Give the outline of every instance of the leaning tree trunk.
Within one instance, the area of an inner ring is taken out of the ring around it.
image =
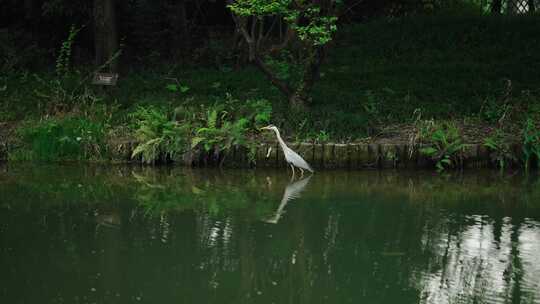
[[[309,105],[310,99],[309,95],[315,83],[319,77],[320,67],[324,59],[324,47],[315,47],[304,63],[303,77],[300,84],[298,86],[289,96],[289,104],[291,108],[299,110],[306,109]]]
[[[118,50],[118,36],[116,22],[116,17],[115,0],[94,0],[94,27],[95,49],[95,65],[100,66],[111,60]],[[107,69],[112,72],[117,72],[118,68],[117,60],[112,60]]]

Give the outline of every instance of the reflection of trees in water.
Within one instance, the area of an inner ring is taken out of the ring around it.
[[[539,256],[540,244],[540,227],[529,226],[523,225],[523,220],[506,218],[502,219],[502,226],[498,230],[492,219],[479,216],[470,216],[464,219],[462,227],[456,231],[452,231],[450,222],[445,225],[449,232],[440,231],[434,235],[430,245],[431,253],[427,267],[419,267],[412,273],[410,281],[421,293],[422,303],[494,302],[499,301],[517,303],[524,299],[540,301],[540,292],[537,279],[540,274]],[[531,244],[536,244],[536,249],[531,248]]]
[[[307,205],[290,205],[287,215],[277,226],[242,221],[232,217],[236,224],[228,225],[226,220],[206,219],[207,235],[217,237],[217,241],[208,242],[209,237],[201,238],[201,247],[222,244],[220,249],[213,248],[203,263],[213,269],[214,276],[207,281],[228,273],[237,279],[240,285],[236,299],[243,304],[258,299],[264,302],[297,303],[341,302],[362,299],[373,302],[393,303],[398,302],[447,303],[507,301],[515,303],[528,298],[532,304],[539,299],[538,278],[540,274],[537,252],[540,252],[540,227],[537,221],[523,219],[518,216],[512,218],[502,217],[495,220],[491,217],[449,213],[440,210],[420,211],[403,205],[383,202],[361,202],[347,207],[336,206],[321,210]],[[227,246],[237,248],[231,251]],[[218,279],[216,287],[222,283]]]
[[[43,286],[40,295],[66,290],[62,284],[72,284],[73,294],[97,286],[96,300],[102,291],[118,291],[122,294],[140,294],[157,302],[221,303],[225,302],[300,303],[345,302],[387,303],[520,302],[538,303],[540,296],[540,225],[538,221],[538,182],[534,181],[516,193],[511,183],[491,177],[464,177],[450,179],[381,173],[326,173],[315,176],[302,200],[287,205],[285,214],[276,225],[259,222],[274,213],[281,197],[282,185],[274,182],[276,193],[268,195],[262,191],[267,185],[265,176],[251,175],[231,179],[227,177],[170,173],[153,175],[142,172],[144,181],[139,181],[128,172],[124,177],[93,175],[89,178],[41,175],[35,183],[10,179],[17,187],[0,186],[0,193],[11,196],[9,213],[0,214],[8,232],[18,227],[37,241],[24,243],[16,260],[6,251],[0,251],[1,261],[23,261],[26,265],[5,265],[14,276],[14,269],[24,269],[31,274],[33,269],[40,269],[43,247],[56,259],[49,270],[65,269],[62,275],[68,278],[73,268],[79,271],[76,279],[44,283],[28,274],[28,286]],[[86,273],[107,275],[96,279],[102,285],[86,285]],[[95,226],[103,219],[103,225],[116,222],[119,228],[103,227],[96,233]],[[100,216],[87,219],[97,209]],[[72,227],[78,227],[79,235],[73,234]],[[26,203],[29,197],[39,204]],[[39,212],[29,212],[37,204]],[[96,255],[88,253],[97,249]]]

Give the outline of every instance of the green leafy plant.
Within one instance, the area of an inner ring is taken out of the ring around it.
[[[78,28],[72,25],[69,32],[67,39],[63,42],[56,60],[56,72],[58,76],[65,76],[69,73],[70,69],[70,65],[72,49],[74,41],[81,28]]]
[[[528,170],[532,159],[536,158],[537,162],[540,162],[540,131],[538,127],[530,117],[526,121],[522,136],[524,164],[526,170]]]
[[[234,146],[243,146],[248,148],[250,158],[254,159],[255,145],[247,139],[249,131],[261,126],[269,123],[271,116],[272,109],[270,104],[266,100],[260,99],[247,100],[243,105],[231,96],[227,95],[225,102],[215,104],[206,108],[204,114],[196,125],[195,135],[192,139],[191,148],[203,147],[205,151],[209,152],[213,150],[226,153]]]
[[[375,129],[376,125],[380,125],[382,121],[382,101],[380,97],[376,95],[373,91],[367,90],[365,93],[365,100],[362,104],[362,106],[367,115],[369,124],[369,129]]]
[[[328,142],[330,138],[330,136],[326,131],[322,130],[321,129],[315,138],[316,142],[317,142],[321,143]]]
[[[498,128],[495,132],[484,140],[484,146],[488,148],[491,152],[490,156],[492,160],[496,163],[501,170],[505,168],[508,164],[515,161],[515,155],[512,153],[510,144],[508,142],[508,135]]]
[[[135,137],[139,143],[132,153],[132,159],[140,156],[143,163],[154,163],[161,158],[170,159],[174,159],[180,154],[188,150],[187,144],[189,136],[189,124],[181,124],[174,120],[171,120],[166,110],[151,106],[149,107],[138,107],[135,112],[130,114],[132,121],[132,126],[135,130]]]
[[[453,168],[457,166],[462,158],[462,154],[467,145],[462,142],[458,129],[453,123],[447,122],[439,124],[432,123],[427,125],[429,126],[422,130],[422,139],[427,142],[427,146],[420,149],[421,153],[433,159],[436,163],[436,167],[439,172],[449,168]]]
[[[263,99],[250,99],[242,102],[227,94],[225,100],[220,100],[211,105],[192,106],[185,104],[178,107],[170,114],[165,109],[150,106],[146,107],[139,107],[134,113],[130,114],[133,122],[132,127],[139,143],[132,153],[132,157],[142,156],[143,162],[154,163],[161,159],[173,159],[191,149],[201,149],[207,152],[228,152],[233,146],[243,146],[249,149],[251,158],[254,157],[254,145],[249,139],[249,132],[264,124],[268,124],[271,117],[272,108],[269,102]]]
[[[195,137],[193,137],[191,147],[195,148],[201,145],[207,153],[213,149],[217,149],[219,151],[228,151],[235,145],[247,145],[246,133],[248,129],[248,120],[245,118],[241,118],[235,121],[229,121],[227,112],[213,108],[208,110],[206,119],[203,125],[195,130]]]
[[[502,102],[497,99],[487,98],[482,106],[480,113],[481,118],[485,120],[490,123],[502,123],[509,113],[513,107],[508,103]]]
[[[293,55],[287,50],[281,50],[277,55],[271,56],[269,55],[265,56],[265,62],[275,73],[277,78],[287,81],[298,81],[299,77],[301,74],[301,65],[297,64]]]
[[[61,46],[56,60],[55,71],[55,75],[47,75],[41,76],[37,74],[32,74],[37,83],[31,90],[40,100],[38,104],[38,108],[44,115],[49,116],[69,112],[78,107],[82,104],[87,103],[87,99],[94,100],[98,99],[97,97],[87,85],[87,82],[94,73],[101,70],[119,57],[121,53],[121,49],[116,52],[104,63],[93,71],[88,73],[84,76],[78,70],[74,72],[71,68],[71,58],[73,45],[76,38],[82,27],[78,28],[72,25],[69,32],[68,36]]]
[[[21,126],[17,131],[21,141],[16,149],[8,156],[13,160],[33,160],[46,161],[69,160],[96,160],[103,156],[106,150],[105,139],[108,124],[79,117],[69,117],[67,118],[53,118],[47,119],[37,122],[33,121],[29,121]]]
[[[254,127],[257,128],[269,124],[271,120],[272,116],[272,105],[268,100],[264,99],[248,99],[245,104],[246,108],[243,115],[252,122]]]
[[[69,160],[98,160],[107,155],[107,148],[106,141],[113,116],[119,107],[115,104],[111,105],[103,104],[100,99],[85,90],[77,98],[76,104],[69,110],[48,114],[39,119],[30,119],[22,123],[16,130],[18,141],[15,149],[10,153],[9,158],[13,160],[33,160],[46,161]]]
[[[190,89],[190,87],[186,85],[183,85],[178,83],[176,84],[168,84],[166,87],[166,89],[172,92],[179,93],[183,93],[181,94],[187,93]]]

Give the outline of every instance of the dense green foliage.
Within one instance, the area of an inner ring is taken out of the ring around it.
[[[428,146],[420,149],[420,152],[432,158],[436,163],[436,167],[438,171],[442,171],[446,168],[450,167],[458,167],[460,161],[461,155],[466,147],[466,143],[465,145],[460,137],[458,128],[453,123],[445,122],[438,124],[432,121],[421,129],[421,138],[424,138],[428,142]]]
[[[130,116],[133,120],[133,128],[139,144],[132,153],[132,158],[142,154],[142,161],[148,163],[160,160],[179,160],[183,154],[191,150],[200,149],[206,152],[227,152],[235,146],[244,146],[253,150],[254,143],[248,140],[248,134],[254,131],[259,127],[269,123],[272,111],[271,105],[265,100],[248,100],[241,102],[228,94],[224,101],[218,102],[208,105],[191,106],[187,104],[180,105],[172,110],[160,109],[153,106],[139,107]]]
[[[540,131],[537,125],[533,120],[529,118],[526,122],[523,133],[523,152],[525,169],[527,170],[529,168],[531,160],[535,159],[538,162],[540,162]]]
[[[93,69],[71,64],[64,58],[54,72],[14,69],[0,76],[0,121],[14,122],[28,119],[28,124],[18,124],[22,141],[20,147],[35,147],[41,141],[56,148],[42,148],[43,152],[67,149],[72,152],[46,152],[52,156],[42,157],[40,153],[22,153],[14,159],[74,159],[99,158],[103,153],[84,152],[89,156],[74,156],[81,151],[95,151],[90,147],[101,146],[107,136],[118,133],[118,127],[129,126],[122,134],[134,135],[142,146],[135,152],[150,163],[157,158],[173,160],[189,149],[214,150],[228,150],[234,145],[248,146],[256,128],[269,121],[283,129],[283,133],[296,140],[347,141],[384,136],[398,124],[409,124],[420,134],[421,121],[434,121],[438,126],[450,120],[459,128],[457,140],[464,145],[470,138],[464,140],[462,126],[486,126],[475,141],[485,144],[493,153],[493,160],[503,167],[517,161],[528,164],[536,158],[535,146],[540,116],[539,65],[540,33],[539,16],[487,16],[460,12],[399,18],[342,26],[329,50],[327,60],[320,72],[320,80],[314,85],[311,110],[298,113],[289,111],[287,102],[255,67],[238,65],[221,40],[216,39],[204,62],[196,66],[181,64],[155,65],[152,69],[133,66],[121,73],[118,86],[105,90],[89,86],[89,77]],[[91,104],[108,109],[107,119],[88,118],[80,105]],[[511,156],[511,145],[515,143],[525,143],[525,150],[519,160]],[[96,143],[88,144],[80,134],[88,129],[100,134]],[[294,77],[295,70],[276,61],[272,64],[286,77]],[[431,133],[416,141],[436,145],[439,140]],[[69,43],[63,45],[61,54],[68,54],[73,46]],[[40,139],[41,132],[55,140]],[[443,160],[448,158],[438,153],[436,159]],[[73,32],[64,39],[70,42]],[[75,141],[80,136],[82,144]]]
[[[20,123],[17,129],[17,135],[16,144],[10,155],[11,160],[39,160],[43,161],[66,160],[101,160],[107,158],[107,147],[106,142],[111,126],[112,115],[116,110],[116,106],[109,106],[99,103],[99,100],[92,99],[91,103],[82,102],[75,105],[68,111],[54,113],[57,115],[47,115],[38,120],[30,117],[26,120]]]
[[[152,107],[139,107],[135,112],[130,114],[133,120],[136,138],[139,143],[132,153],[132,158],[141,155],[143,162],[149,163],[154,162],[159,159],[161,155],[169,159],[175,159],[177,154],[180,154],[186,151],[186,140],[189,130],[189,125],[181,125],[177,122],[169,118],[164,110]]]

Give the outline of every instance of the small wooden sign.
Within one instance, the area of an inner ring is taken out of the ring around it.
[[[96,85],[115,86],[117,82],[118,78],[118,74],[116,73],[95,73],[93,79],[92,84]]]

